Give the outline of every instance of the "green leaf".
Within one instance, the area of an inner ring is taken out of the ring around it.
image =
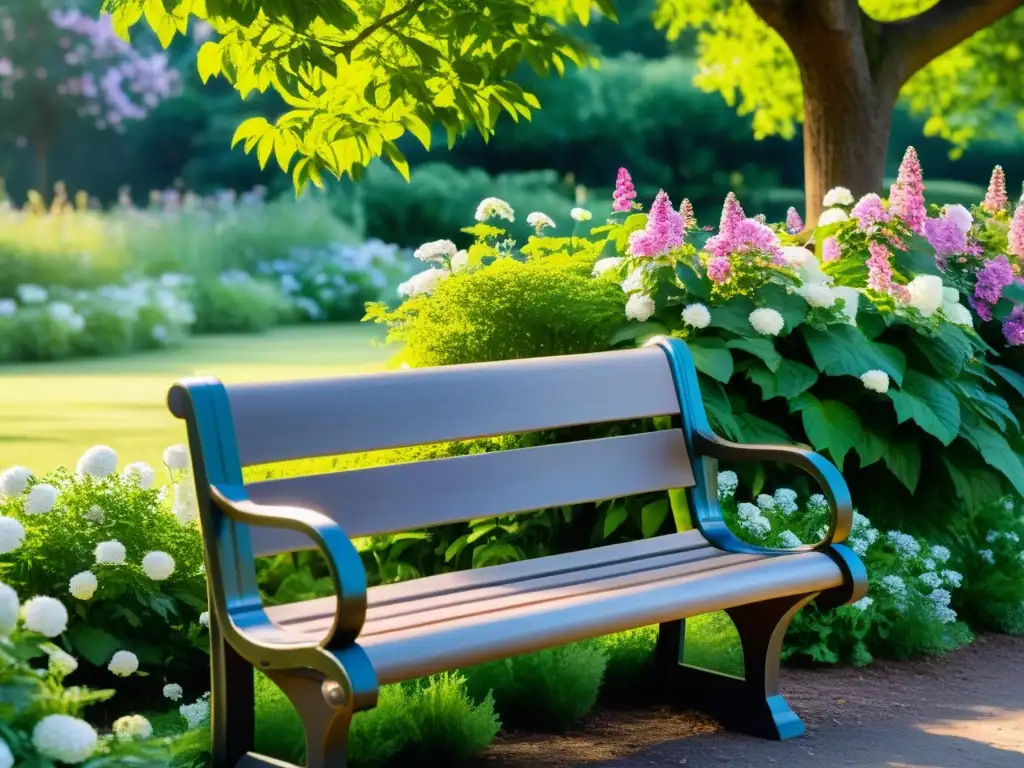
[[[734,441],[742,441],[743,437],[741,429],[734,416],[731,404],[721,384],[706,379],[701,382],[700,389],[706,412],[713,428],[722,435]]]
[[[730,331],[741,336],[757,336],[750,323],[749,316],[755,308],[753,301],[743,295],[732,299],[710,310],[711,326]]]
[[[851,375],[858,377],[870,370],[883,370],[898,384],[902,384],[906,363],[905,357],[897,348],[869,340],[858,328],[848,325],[834,325],[823,331],[804,326],[802,332],[815,364],[819,370],[831,376]]]
[[[743,433],[745,442],[779,445],[788,445],[795,444],[793,440],[782,428],[771,422],[749,413],[736,414],[737,421]]]
[[[612,336],[609,342],[611,346],[616,347],[620,346],[627,342],[631,342],[638,347],[645,339],[655,336],[668,334],[668,329],[663,324],[650,321],[642,322],[629,322],[618,329]]]
[[[761,359],[771,372],[776,372],[783,358],[777,351],[772,341],[761,338],[741,338],[727,341],[726,346],[731,349],[739,349],[747,352]]]
[[[647,504],[641,510],[641,529],[643,538],[650,538],[656,535],[664,523],[669,513],[669,500],[667,497]]]
[[[892,249],[893,255],[893,264],[898,273],[908,280],[919,275],[925,275],[944,276],[935,259],[935,250],[925,237],[917,234],[912,234],[907,250]]]
[[[733,373],[734,368],[733,359],[723,340],[715,337],[702,337],[687,343],[697,370],[722,383],[728,383]]]
[[[781,335],[786,336],[803,323],[809,311],[809,305],[803,297],[795,293],[789,293],[784,286],[772,283],[768,283],[756,291],[759,306],[769,307],[774,309],[782,315],[785,325]]]
[[[862,433],[854,448],[860,459],[860,466],[863,468],[875,463],[881,459],[887,451],[889,442],[886,437],[869,428],[865,428]]]
[[[926,335],[919,333],[911,333],[911,341],[922,353],[924,357],[938,375],[947,378],[955,378],[962,372],[973,352],[972,344],[963,330],[949,323],[943,323],[935,335]]]
[[[801,363],[782,358],[775,373],[761,368],[753,368],[747,372],[747,377],[761,388],[763,397],[766,400],[776,397],[791,399],[805,392],[817,381],[819,374],[813,369]]]
[[[884,462],[890,471],[911,493],[915,492],[920,477],[921,463],[921,456],[919,444],[914,440],[891,441],[884,457]]]
[[[832,400],[826,400],[808,404],[802,411],[802,421],[809,440],[816,450],[827,452],[837,467],[842,468],[845,455],[857,444],[863,431],[860,419],[855,412],[843,403]]]
[[[967,509],[979,509],[1003,497],[1005,492],[1004,484],[1000,482],[999,475],[982,467],[971,467],[964,472],[956,463],[943,454],[942,461],[952,482],[958,498]]]
[[[207,41],[200,48],[197,54],[197,62],[198,72],[203,83],[205,84],[213,77],[219,74],[221,70],[221,49],[219,43],[212,41]]]
[[[992,364],[988,364],[988,367],[995,372],[1024,399],[1024,376],[1017,372],[1004,366]]]
[[[602,538],[607,539],[624,523],[628,516],[627,508],[622,503],[614,503],[606,512],[603,523],[602,530]]]
[[[692,518],[686,493],[686,489],[669,489],[668,494],[669,500],[676,532],[681,533],[694,529]]]
[[[679,262],[675,268],[675,274],[679,280],[689,293],[705,301],[711,298],[712,282],[706,275],[698,271],[689,263]]]
[[[120,650],[123,646],[122,640],[97,627],[80,624],[75,624],[69,631],[69,638],[75,652],[96,666],[105,666],[116,651]]]
[[[265,117],[254,117],[248,119],[241,123],[235,131],[231,143],[232,148],[237,145],[240,141],[247,141],[251,139],[262,137],[268,131],[273,128]]]
[[[949,445],[956,437],[960,429],[961,413],[959,403],[952,391],[941,382],[911,369],[907,373],[901,390],[890,389],[887,394],[895,406],[898,423],[902,424],[911,419],[922,429],[937,438],[945,445]]]
[[[985,424],[976,416],[968,412],[965,416],[960,430],[963,436],[978,452],[985,463],[1002,473],[1010,482],[1018,494],[1024,495],[1024,466],[1005,438],[995,430]]]

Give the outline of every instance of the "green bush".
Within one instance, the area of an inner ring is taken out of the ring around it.
[[[196,310],[195,332],[200,333],[262,333],[275,326],[288,311],[287,304],[283,295],[275,285],[261,280],[254,279],[244,272],[234,272],[216,276],[212,276],[196,281],[193,290],[193,299]]]
[[[494,705],[504,725],[551,731],[565,730],[591,710],[597,700],[608,658],[601,645],[595,641],[586,641],[492,662],[464,670],[470,695],[477,701],[485,701],[487,696],[493,696]]]
[[[598,642],[608,658],[600,695],[601,700],[612,706],[626,706],[647,700],[652,687],[654,668],[654,650],[658,635],[658,626],[640,628],[599,638]]]

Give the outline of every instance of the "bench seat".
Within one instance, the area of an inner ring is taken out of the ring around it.
[[[369,589],[366,621],[358,641],[370,659],[381,683],[390,683],[616,632],[768,599],[827,590],[844,584],[843,572],[825,553],[809,552],[783,556],[726,552],[713,547],[699,532],[693,531],[573,553],[413,580]],[[285,629],[321,640],[334,622],[337,600],[330,597],[267,608],[270,618]]]

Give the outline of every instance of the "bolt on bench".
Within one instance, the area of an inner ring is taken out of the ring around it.
[[[710,430],[688,348],[679,340],[661,339],[643,349],[291,382],[226,386],[211,378],[178,382],[169,393],[170,411],[186,421],[199,500],[211,605],[212,731],[215,767],[282,764],[254,753],[253,667],[264,672],[284,691],[302,718],[307,734],[307,767],[345,766],[348,728],[354,713],[375,706],[379,686],[638,627],[660,624],[655,663],[668,702],[706,711],[733,729],[771,738],[797,737],[804,728],[778,691],[779,655],[786,627],[799,609],[814,598],[834,606],[859,599],[867,589],[866,572],[856,555],[843,545],[852,524],[851,500],[840,472],[822,457],[798,447],[739,445],[722,440]],[[697,530],[367,589],[366,575],[352,538],[671,489],[684,489]],[[727,529],[717,504],[716,476],[718,459],[776,461],[797,465],[817,479],[832,507],[831,525],[822,543],[793,550],[770,550],[743,543]],[[243,466],[557,428],[670,416],[671,429],[513,450],[245,484]],[[265,608],[255,581],[254,556],[318,547],[329,562],[335,597]],[[744,657],[744,680],[682,665],[685,617],[726,610],[738,628]]]

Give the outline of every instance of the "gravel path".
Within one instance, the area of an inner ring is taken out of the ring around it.
[[[1024,639],[985,635],[968,648],[939,660],[908,662],[877,662],[866,669],[784,670],[783,687],[789,701],[808,727],[807,736],[782,743],[755,739],[721,731],[711,720],[691,714],[660,710],[596,713],[574,732],[561,736],[505,735],[484,755],[486,768],[679,768],[701,768],[705,766],[805,768],[975,768],[1024,768]]]

